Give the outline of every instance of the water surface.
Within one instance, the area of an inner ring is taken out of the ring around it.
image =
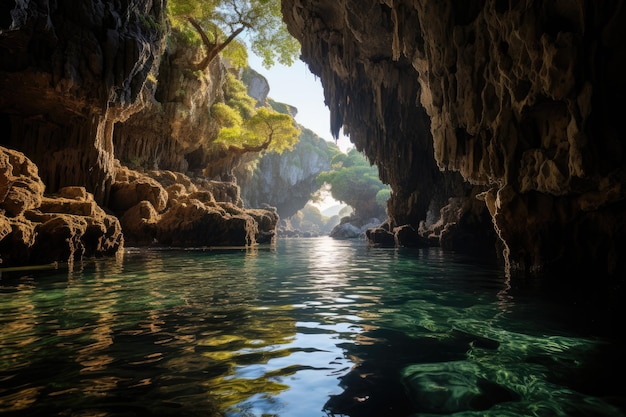
[[[376,416],[622,416],[626,407],[623,346],[617,343],[623,326],[595,313],[600,307],[571,299],[564,289],[547,291],[534,283],[512,283],[496,265],[482,264],[436,248],[418,250],[370,248],[361,240],[334,240],[326,237],[313,239],[281,239],[273,246],[236,250],[144,250],[128,248],[121,259],[87,260],[71,269],[5,273],[0,278],[0,414],[19,416],[281,416],[285,417]]]

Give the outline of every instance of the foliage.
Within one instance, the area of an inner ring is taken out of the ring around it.
[[[224,95],[227,104],[238,112],[244,120],[250,118],[255,114],[257,101],[252,97],[247,94],[247,87],[231,73],[227,73],[224,88]]]
[[[220,51],[237,66],[242,66],[247,60],[247,54],[243,45],[234,39],[241,34],[245,34],[250,43],[251,50],[261,58],[264,67],[269,68],[277,62],[289,66],[299,57],[300,46],[296,39],[289,34],[282,19],[281,4],[280,0],[169,0],[168,8],[173,26],[187,32],[195,30],[197,34],[195,38],[197,43],[200,39],[207,49],[207,58],[200,66],[207,65]]]
[[[378,191],[375,197],[377,203],[380,207],[384,209],[387,205],[387,201],[388,201],[391,195],[391,190],[387,188],[385,188]]]
[[[390,189],[380,181],[377,167],[370,164],[364,156],[354,148],[346,154],[336,155],[331,162],[332,166],[331,170],[320,174],[317,178],[317,182],[321,186],[325,183],[330,184],[332,197],[336,200],[350,204],[360,216],[374,216],[381,214],[381,206],[377,201],[377,195],[381,193],[379,199],[384,198],[385,192]]]
[[[252,132],[261,140],[266,137],[271,143],[267,150],[276,152],[280,154],[285,150],[291,150],[297,141],[299,136],[300,131],[295,125],[293,118],[291,116],[277,112],[268,108],[262,107],[256,113],[247,123],[247,129]]]
[[[308,204],[299,211],[303,214],[304,218],[315,224],[323,225],[327,219],[320,211],[319,208],[310,204]]]
[[[231,107],[225,103],[218,102],[211,107],[211,111],[212,117],[222,128],[231,128],[243,125],[243,119],[241,115],[235,108]]]
[[[225,103],[215,103],[211,108],[212,117],[216,120],[221,127],[216,142],[228,146],[230,151],[242,154],[248,152],[273,151],[279,153],[293,148],[299,137],[300,132],[291,116],[277,112],[267,107],[254,108],[256,101],[247,95],[245,85],[231,74],[227,74],[225,90]]]

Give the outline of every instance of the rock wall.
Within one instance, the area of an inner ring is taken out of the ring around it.
[[[3,267],[59,261],[72,261],[83,257],[118,254],[125,242],[137,245],[201,246],[250,245],[274,240],[278,218],[275,210],[244,209],[236,183],[209,181],[214,177],[229,176],[239,157],[212,145],[219,129],[210,117],[210,106],[221,99],[225,65],[218,58],[204,71],[193,71],[192,63],[199,60],[200,48],[190,47],[168,26],[164,0],[136,0],[131,2],[112,0],[28,0],[0,3],[0,262]],[[119,164],[119,160],[136,165],[142,172],[133,171]]]
[[[115,255],[123,249],[124,241],[120,224],[117,218],[105,212],[95,201],[92,194],[88,193],[84,187],[63,187],[54,195],[44,195],[45,186],[38,174],[37,166],[22,153],[0,146],[0,268],[31,264],[46,264],[59,261],[72,263],[85,257]]]
[[[274,209],[245,209],[241,200],[239,188],[236,184],[199,178],[190,178],[181,173],[164,170],[137,172],[124,167],[118,167],[116,181],[112,187],[110,207],[119,218],[123,229],[126,243],[135,246],[164,246],[187,247],[226,246],[250,246],[260,243],[271,243],[275,238],[279,216]]]
[[[316,135],[308,129],[301,127],[302,131],[299,141],[291,151],[284,151],[281,155],[274,152],[263,155],[258,162],[253,171],[251,176],[238,175],[242,198],[248,207],[260,207],[265,204],[276,208],[281,218],[289,218],[306,205],[312,194],[319,189],[316,179],[321,172],[329,170],[332,157],[340,152],[339,148]]]
[[[620,73],[626,61],[626,50],[618,45],[625,37],[626,9],[624,2],[558,1],[519,1],[335,0],[302,1],[282,0],[284,17],[291,33],[301,41],[303,59],[322,81],[335,135],[342,126],[359,149],[381,168],[381,178],[392,186],[394,197],[388,206],[392,227],[406,223],[416,226],[425,219],[434,196],[451,183],[449,197],[478,198],[489,211],[508,271],[559,271],[573,279],[588,273],[614,277],[625,277],[626,222],[624,141],[620,126],[626,82]],[[460,196],[459,185],[450,175],[457,172],[466,183]]]
[[[0,129],[2,133],[0,144],[23,152],[39,167],[39,173],[49,192],[54,192],[65,186],[84,185],[100,204],[105,203],[114,175],[114,152],[112,138],[114,124],[126,118],[143,107],[143,97],[153,94],[147,84],[148,76],[156,71],[163,50],[166,28],[163,0],[141,0],[132,2],[67,0],[63,1],[27,0],[18,2],[4,2],[0,9],[0,91]]]
[[[150,96],[141,110],[115,125],[113,140],[116,151],[116,157],[126,165],[151,170],[165,169],[195,175],[218,176],[225,168],[211,159],[218,150],[212,143],[217,137],[219,127],[210,116],[210,108],[216,101],[223,101],[223,83],[226,69],[220,59],[213,60],[206,71],[192,71],[193,64],[202,60],[204,52],[201,47],[189,45],[183,34],[174,29],[170,35],[158,68],[158,74],[152,80],[155,84],[154,96]]]

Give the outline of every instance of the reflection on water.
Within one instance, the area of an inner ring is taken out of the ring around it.
[[[620,346],[592,332],[571,317],[582,317],[575,304],[538,296],[533,290],[512,285],[498,268],[468,263],[462,258],[436,249],[420,250],[368,248],[363,242],[321,239],[279,240],[278,245],[244,250],[127,250],[123,258],[89,261],[66,270],[3,274],[0,278],[0,414],[22,416],[342,416],[622,416],[626,410],[623,377],[624,361]]]

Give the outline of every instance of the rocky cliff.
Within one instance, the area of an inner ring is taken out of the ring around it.
[[[122,121],[143,107],[145,99],[152,94],[156,84],[150,83],[149,76],[155,73],[165,45],[166,21],[163,0],[145,0],[118,5],[114,2],[67,1],[57,2],[40,0],[36,1],[4,2],[0,9],[2,29],[0,37],[0,124],[2,131],[1,144],[23,152],[38,166],[39,174],[49,193],[67,185],[85,185],[99,203],[105,203],[114,175],[113,130],[115,123]]]
[[[291,33],[302,42],[302,58],[322,81],[335,134],[342,126],[354,144],[381,168],[381,178],[393,187],[393,197],[389,204],[390,228],[408,224],[415,228],[425,221],[433,200],[445,201],[448,196],[467,201],[466,206],[487,210],[493,225],[483,224],[497,232],[508,271],[574,271],[568,280],[590,273],[621,278],[626,276],[626,224],[624,136],[620,125],[626,82],[621,72],[626,60],[626,50],[620,46],[626,31],[626,8],[623,1],[599,2],[576,0],[567,2],[547,0],[508,1],[346,0],[282,0],[284,17]]]
[[[303,128],[299,141],[291,151],[284,151],[281,155],[273,152],[262,156],[254,168],[251,176],[247,178],[243,176],[240,182],[242,199],[249,207],[259,207],[263,204],[267,204],[276,208],[281,218],[289,218],[306,205],[312,194],[320,188],[316,181],[317,177],[321,172],[329,170],[332,157],[336,154],[341,152],[337,146],[324,140],[308,129]]]
[[[241,189],[241,196],[244,204],[250,207],[260,207],[264,205],[275,207],[280,217],[286,219],[292,216],[299,210],[303,208],[310,199],[312,194],[320,188],[316,180],[318,175],[322,172],[330,169],[331,158],[342,151],[334,144],[326,141],[304,126],[300,126],[301,133],[297,142],[292,150],[287,150],[281,153],[271,152],[265,153],[249,163],[242,163],[236,170],[235,174]],[[259,106],[268,105],[278,112],[290,114],[294,118],[297,114],[297,108],[288,104],[276,102],[269,97],[270,87],[266,78],[251,68],[246,68],[243,72],[241,77],[247,88],[247,93],[256,100]]]
[[[62,1],[30,0],[0,4],[0,259],[1,267],[57,261],[72,261],[86,256],[118,254],[125,244],[188,246],[247,245],[273,240],[279,215],[273,210],[244,209],[236,183],[211,180],[230,178],[238,156],[229,155],[224,146],[213,145],[219,129],[210,117],[210,105],[223,99],[224,63],[216,58],[206,70],[192,70],[203,51],[191,46],[168,25],[164,0],[139,0],[131,2],[66,0]]]

